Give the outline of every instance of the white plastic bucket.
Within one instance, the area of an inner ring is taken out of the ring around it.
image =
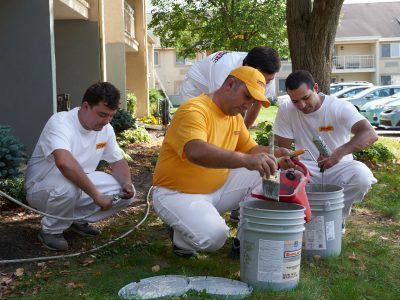
[[[304,229],[304,207],[296,204],[255,200],[252,200],[240,203],[240,210],[241,218],[239,226],[240,248],[240,277],[242,281],[252,286],[267,290],[281,290],[292,289],[298,286],[300,271],[302,236]]]
[[[320,256],[321,258],[333,256],[339,256],[341,252],[342,230],[342,208],[344,207],[343,200],[343,188],[339,186],[328,184],[308,184],[306,187],[306,191],[312,214],[310,222],[305,225],[306,231],[305,229],[303,240],[303,255],[308,256]]]

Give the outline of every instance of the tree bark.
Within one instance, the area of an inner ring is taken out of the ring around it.
[[[292,70],[308,70],[313,76],[319,86],[319,90],[325,93],[329,94],[330,75],[332,66],[331,63],[332,52],[341,9],[344,0],[287,0],[286,15],[289,46],[292,63]]]

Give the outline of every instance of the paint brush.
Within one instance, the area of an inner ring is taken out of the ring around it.
[[[268,199],[274,200],[275,201],[279,201],[280,183],[280,172],[281,171],[277,170],[274,175],[270,175],[269,177],[263,176],[262,185],[263,183],[263,190],[264,196]],[[275,155],[274,154],[274,136],[272,133],[270,137],[269,148],[269,154]]]

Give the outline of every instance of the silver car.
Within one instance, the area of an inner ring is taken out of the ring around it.
[[[332,83],[330,85],[330,94],[332,94],[342,90],[349,87],[360,86],[375,86],[371,83],[366,81],[352,81],[348,82],[344,82]]]
[[[400,85],[388,85],[386,86],[377,86],[371,87],[353,96],[354,97],[344,98],[344,99],[355,105],[355,106],[360,112],[360,108],[365,104],[370,101],[390,96],[397,93],[400,93]]]
[[[388,129],[400,129],[400,101],[395,101],[397,102],[394,102],[386,109],[380,114],[380,118],[379,127],[385,128]]]
[[[359,93],[360,92],[370,88],[370,86],[354,86],[352,87],[348,87],[334,93],[331,93],[332,96],[336,96],[338,98],[345,98],[352,97]]]

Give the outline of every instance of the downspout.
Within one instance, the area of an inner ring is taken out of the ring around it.
[[[103,0],[98,0],[98,11],[99,33],[100,53],[100,59],[101,79],[103,81],[107,81],[107,75],[106,77],[107,72],[106,67],[106,55],[105,50],[104,29],[104,23],[103,19],[104,13],[103,14],[104,10]]]

